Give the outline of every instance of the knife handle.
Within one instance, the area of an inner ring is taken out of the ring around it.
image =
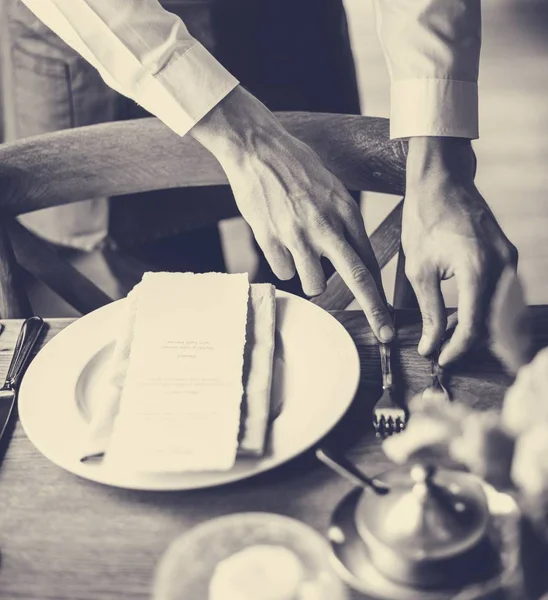
[[[43,318],[37,316],[33,316],[24,321],[17,340],[6,378],[4,388],[16,388],[20,382],[22,376],[28,363],[30,356],[44,326]]]

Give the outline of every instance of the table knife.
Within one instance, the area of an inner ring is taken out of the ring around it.
[[[25,320],[21,328],[10,364],[8,370],[5,382],[0,390],[0,441],[4,433],[15,404],[17,391],[24,372],[29,363],[33,348],[38,340],[44,326],[42,318],[38,316],[34,316]]]

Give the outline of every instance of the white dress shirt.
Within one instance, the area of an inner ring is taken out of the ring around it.
[[[461,137],[475,139],[479,136],[478,117],[478,81],[481,40],[481,0],[374,0],[377,14],[377,28],[389,72],[391,87],[390,129],[392,138],[404,138],[420,136]]]
[[[198,42],[191,36],[180,18],[162,8],[157,0],[21,0],[33,13],[96,68],[109,86],[135,101],[180,135],[184,135],[237,85],[238,81]],[[391,138],[402,138],[417,136],[448,136],[474,139],[478,137],[478,95],[477,86],[481,40],[481,19],[480,0],[374,0],[379,34],[391,81]]]

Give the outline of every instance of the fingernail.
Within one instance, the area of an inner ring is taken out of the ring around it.
[[[438,359],[438,365],[441,367],[445,367],[448,361],[447,358],[447,352],[443,351],[442,351]]]
[[[392,340],[394,336],[394,330],[392,326],[388,325],[383,325],[385,326],[382,326],[379,332],[379,336],[381,341],[384,342],[388,342]]]

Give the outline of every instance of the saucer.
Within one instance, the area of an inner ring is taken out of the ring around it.
[[[354,518],[357,505],[363,492],[362,488],[356,488],[343,498],[334,510],[327,536],[330,543],[332,560],[339,575],[347,584],[362,594],[385,600],[446,600],[450,598],[461,600],[478,600],[498,591],[510,592],[521,589],[521,577],[519,539],[519,526],[520,512],[516,503],[509,495],[498,492],[488,484],[484,484],[492,523],[490,535],[493,546],[499,548],[497,564],[483,580],[463,581],[462,586],[450,588],[422,589],[402,585],[388,579],[376,570],[370,560],[367,548],[357,531]]]

